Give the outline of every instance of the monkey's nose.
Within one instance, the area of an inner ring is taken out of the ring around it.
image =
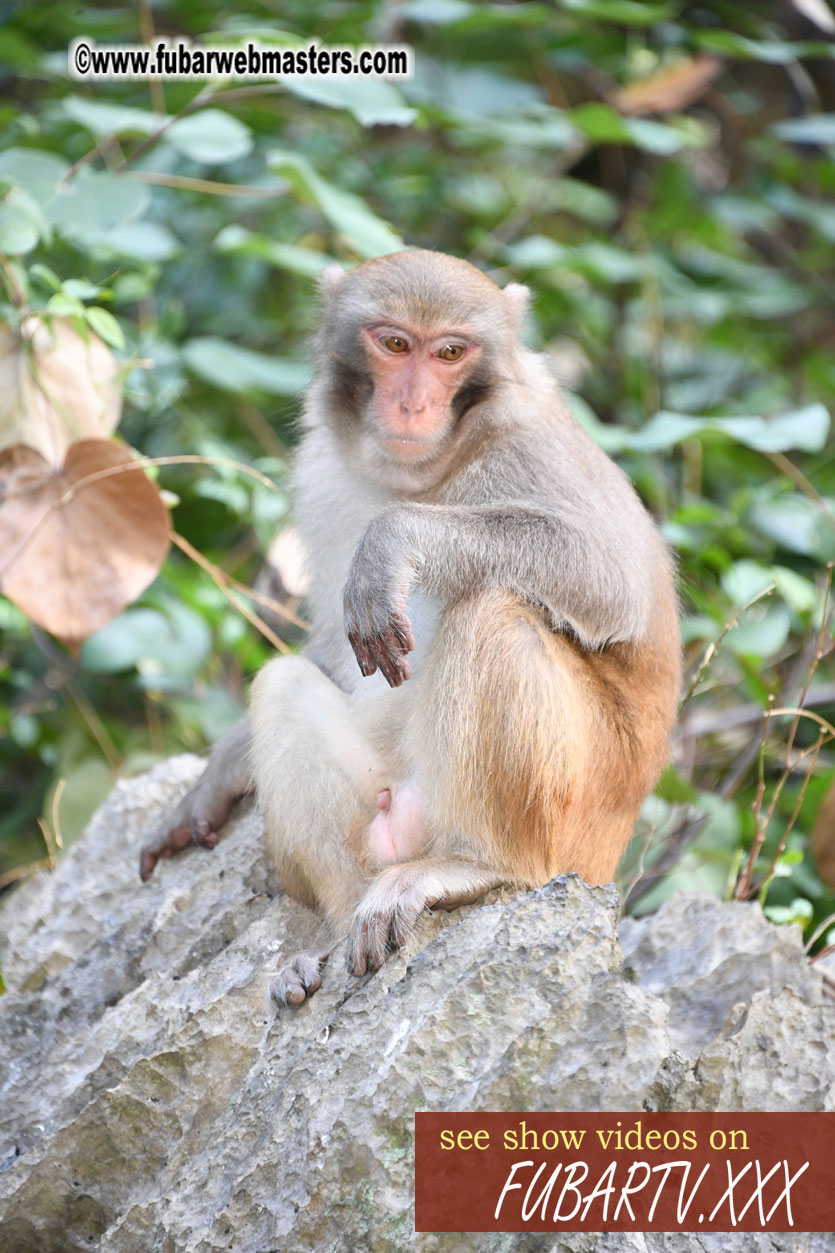
[[[426,407],[426,402],[424,398],[417,401],[400,400],[400,409],[405,417],[417,416],[423,413]]]

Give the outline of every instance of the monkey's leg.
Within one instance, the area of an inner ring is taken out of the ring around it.
[[[149,878],[159,860],[169,858],[194,844],[214,849],[220,837],[220,831],[235,803],[253,790],[254,784],[249,762],[250,734],[248,721],[244,718],[214,745],[205,769],[195,785],[159,827],[152,838],[143,846],[140,856],[140,875],[143,881]]]
[[[377,809],[377,799],[386,782],[384,764],[355,719],[348,697],[305,657],[278,658],[264,667],[254,681],[251,695],[252,763],[258,797],[265,816],[268,846],[279,867],[287,891],[322,909],[337,934],[345,926],[368,880],[367,833]],[[318,972],[326,954],[304,954],[295,959],[271,984],[271,994],[278,1001],[297,1003],[319,986]]]
[[[423,778],[432,780],[432,825],[456,855],[503,872],[506,882],[528,887],[541,886],[556,874],[576,872],[593,885],[609,882],[634,825],[642,800],[654,781],[658,752],[642,727],[645,693],[653,679],[632,648],[588,651],[562,634],[550,630],[537,610],[509,591],[487,589],[449,607],[420,681],[423,686],[413,711],[411,731]]]
[[[501,882],[524,887],[541,886],[555,874],[576,871],[592,883],[607,882],[631,830],[647,785],[635,762],[632,694],[615,659],[601,676],[601,655],[586,656],[574,643],[548,629],[534,609],[507,590],[480,592],[448,608],[431,653],[414,682],[415,697],[406,735],[418,784],[425,798],[430,858],[394,865],[377,876],[355,912],[349,959],[356,974],[379,968],[387,953],[403,943],[422,910],[433,905],[450,908],[474,899]]]

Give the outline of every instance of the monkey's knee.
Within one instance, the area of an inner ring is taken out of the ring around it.
[[[254,713],[263,714],[289,703],[294,705],[310,691],[324,692],[330,687],[337,693],[335,686],[313,663],[303,656],[287,656],[273,659],[264,666],[255,677],[250,688],[250,703]]]

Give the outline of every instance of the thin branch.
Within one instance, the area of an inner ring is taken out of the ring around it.
[[[796,823],[820,750],[827,738],[825,732],[821,731],[815,744],[801,754],[799,760],[811,755],[811,761],[809,769],[804,776],[791,814],[785,825],[769,866],[762,880],[751,888],[751,895],[754,896],[767,889],[775,873],[778,862],[785,849],[788,838]],[[788,772],[784,772],[775,789],[775,794],[766,816],[763,832],[767,830],[784,782],[788,777]]]
[[[814,944],[828,927],[835,922],[835,913],[831,913],[820,923],[804,946],[806,952],[809,953]]]
[[[53,868],[49,858],[43,858],[15,868],[0,875],[0,889],[1,889],[30,875],[41,869],[48,868]]]
[[[229,196],[272,199],[285,196],[289,190],[286,184],[271,187],[243,184],[229,184],[206,179],[148,171],[124,170],[124,177],[142,183],[169,187],[179,190],[191,191],[218,196]]]
[[[812,501],[831,517],[835,516],[831,508],[801,471],[785,454],[778,452],[765,452],[766,457],[776,466]]]
[[[758,602],[773,593],[776,589],[776,584],[772,582],[739,608],[725,624],[716,640],[708,645],[700,667],[694,678],[689,685],[680,707],[683,710],[692,698],[695,692],[714,660],[722,643],[727,635],[737,624],[741,615]]]
[[[229,585],[229,576],[206,558],[186,540],[175,532],[172,532],[172,542],[205,571],[226,598],[264,637],[278,651],[286,654],[291,651],[290,647],[273,632],[266,623],[245,604]]]

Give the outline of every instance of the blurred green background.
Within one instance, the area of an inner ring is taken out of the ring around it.
[[[175,497],[173,526],[202,553],[248,585],[263,575],[269,541],[286,519],[285,464],[309,364],[315,275],[329,259],[348,263],[410,244],[452,252],[534,290],[529,335],[565,380],[575,413],[629,473],[678,552],[689,679],[696,677],[710,643],[722,642],[685,709],[674,765],[649,803],[622,875],[634,908],[647,909],[680,884],[727,894],[774,798],[754,883],[774,920],[800,920],[810,936],[835,908],[808,850],[816,815],[835,775],[835,751],[812,719],[775,715],[762,735],[762,709],[792,707],[811,676],[811,707],[825,720],[835,717],[835,671],[826,656],[832,628],[821,625],[827,564],[835,555],[835,465],[828,418],[835,396],[835,21],[824,0],[753,4],[593,0],[492,4],[453,0],[359,3],[319,0],[230,5],[186,0],[116,7],[0,3],[0,238],[8,320],[15,286],[29,309],[71,314],[88,305],[109,308],[119,325],[99,323],[126,364],[126,410],[118,434],[149,457],[192,453],[253,464],[278,484],[275,492],[229,467],[186,465],[160,468],[157,482]],[[45,856],[39,817],[71,842],[120,772],[135,772],[178,750],[201,750],[241,715],[248,679],[272,650],[200,569],[175,549],[147,594],[73,657],[0,598],[0,877]],[[81,33],[101,42],[143,43],[160,34],[224,42],[411,43],[416,76],[396,83],[360,79],[80,84],[66,77],[66,44]],[[772,589],[721,635],[739,609],[768,586]]]

